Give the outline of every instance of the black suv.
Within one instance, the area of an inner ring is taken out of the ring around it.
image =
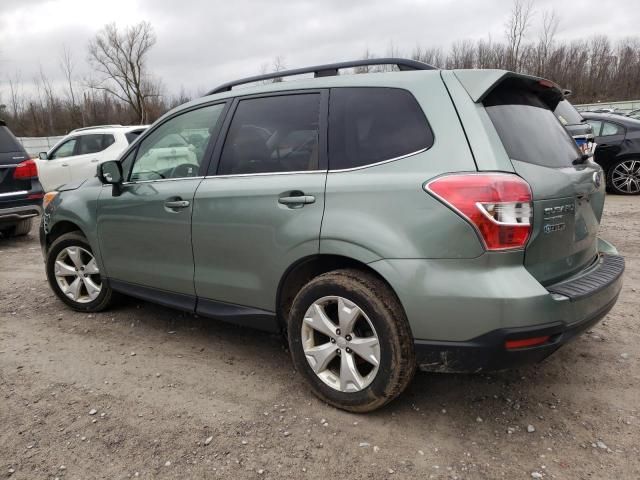
[[[9,129],[4,121],[0,120],[0,234],[5,237],[26,235],[31,229],[32,219],[42,212],[41,204],[44,193],[41,185],[38,179],[36,163],[29,156],[17,139]]]

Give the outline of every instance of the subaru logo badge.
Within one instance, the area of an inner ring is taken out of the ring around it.
[[[594,172],[593,177],[593,182],[596,187],[596,188],[600,188],[602,179],[601,176],[601,172],[597,171],[599,172]]]

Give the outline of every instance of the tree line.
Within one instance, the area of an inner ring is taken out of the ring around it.
[[[512,9],[505,25],[505,37],[501,42],[489,39],[455,41],[447,51],[439,47],[416,46],[411,52],[401,52],[392,45],[384,56],[404,56],[408,54],[410,58],[447,69],[504,69],[546,78],[571,91],[570,101],[575,104],[640,99],[640,36],[631,37],[615,42],[605,35],[595,35],[586,39],[567,41],[557,41],[559,19],[553,11],[535,12],[533,0],[514,0]],[[376,54],[366,50],[362,58],[375,58]],[[373,71],[377,69],[363,68],[358,71]],[[385,70],[390,67],[384,67],[377,70]]]
[[[64,89],[55,89],[42,68],[27,93],[19,72],[7,77],[7,93],[0,101],[0,117],[8,121],[17,136],[44,136],[65,134],[74,128],[103,124],[149,124],[168,110],[190,99],[183,89],[178,95],[167,95],[161,81],[150,72],[147,56],[157,41],[153,28],[148,22],[118,29],[115,24],[106,25],[88,45],[88,57],[92,75],[88,78],[78,79],[76,64],[69,50],[63,48],[58,64],[64,79]],[[511,70],[547,78],[572,91],[571,101],[576,104],[640,99],[640,35],[615,42],[605,35],[596,35],[584,40],[558,41],[559,20],[554,12],[535,12],[533,0],[514,0],[504,28],[504,39],[458,40],[448,48],[417,45],[411,52],[404,52],[391,45],[383,56],[405,56],[446,69],[467,68],[494,68]],[[270,67],[262,65],[261,72],[284,70],[284,58],[278,55]],[[389,66],[357,68],[354,73],[389,70]],[[361,58],[375,58],[377,53],[366,50]]]
[[[76,128],[87,126],[111,124],[150,124],[171,108],[190,99],[183,91],[174,96],[165,95],[162,83],[150,72],[147,61],[149,52],[155,44],[156,38],[152,26],[146,21],[120,30],[113,24],[106,25],[88,45],[88,60],[92,74],[86,78],[78,78],[77,65],[68,49],[64,47],[59,58],[59,67],[64,79],[64,87],[55,89],[46,73],[41,69],[27,89],[19,72],[7,77],[7,93],[0,101],[0,117],[8,122],[13,132],[18,136],[46,136],[63,135]]]

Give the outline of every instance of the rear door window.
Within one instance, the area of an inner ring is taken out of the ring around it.
[[[502,142],[507,153],[511,159],[525,162],[541,166],[555,168],[571,166],[573,161],[580,157],[576,144],[548,106],[534,93],[523,88],[511,87],[507,85],[499,87],[490,93],[483,103],[490,118]]]
[[[625,131],[623,127],[617,124],[609,122],[603,122],[601,136],[624,135]]]
[[[311,171],[319,169],[320,108],[321,104],[321,93],[305,93],[245,99],[239,102],[229,129],[222,152],[218,171],[218,175],[228,175]]]
[[[329,160],[330,170],[360,167],[400,157],[429,148],[433,144],[434,138],[424,113],[411,93],[403,89],[370,87],[354,88],[332,88],[330,95],[329,120]]]
[[[601,129],[602,127],[602,122],[598,120],[593,120],[589,119],[588,122],[592,127],[593,132],[594,136],[600,136]]]
[[[76,155],[83,155],[97,153],[103,151],[115,142],[114,136],[110,134],[87,134],[79,137]]]

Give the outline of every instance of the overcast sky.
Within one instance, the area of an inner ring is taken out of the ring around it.
[[[366,49],[381,55],[391,46],[408,53],[417,45],[449,47],[455,40],[489,38],[503,40],[505,23],[511,8],[511,0],[204,0],[0,0],[0,86],[1,102],[6,102],[7,78],[18,72],[27,89],[41,67],[56,86],[61,83],[60,57],[64,44],[72,51],[79,78],[87,75],[87,43],[104,24],[112,21],[123,27],[144,20],[151,22],[157,35],[157,42],[149,58],[149,68],[164,84],[168,93],[177,93],[182,86],[192,95],[232,79],[260,73],[261,65],[273,63],[274,57],[281,56],[289,68],[359,58]],[[574,3],[549,0],[534,0],[536,11],[529,36],[536,37],[543,11],[555,9],[560,19],[557,39],[576,39],[604,33],[614,40],[638,34],[640,22],[640,2],[636,0],[583,0]]]

